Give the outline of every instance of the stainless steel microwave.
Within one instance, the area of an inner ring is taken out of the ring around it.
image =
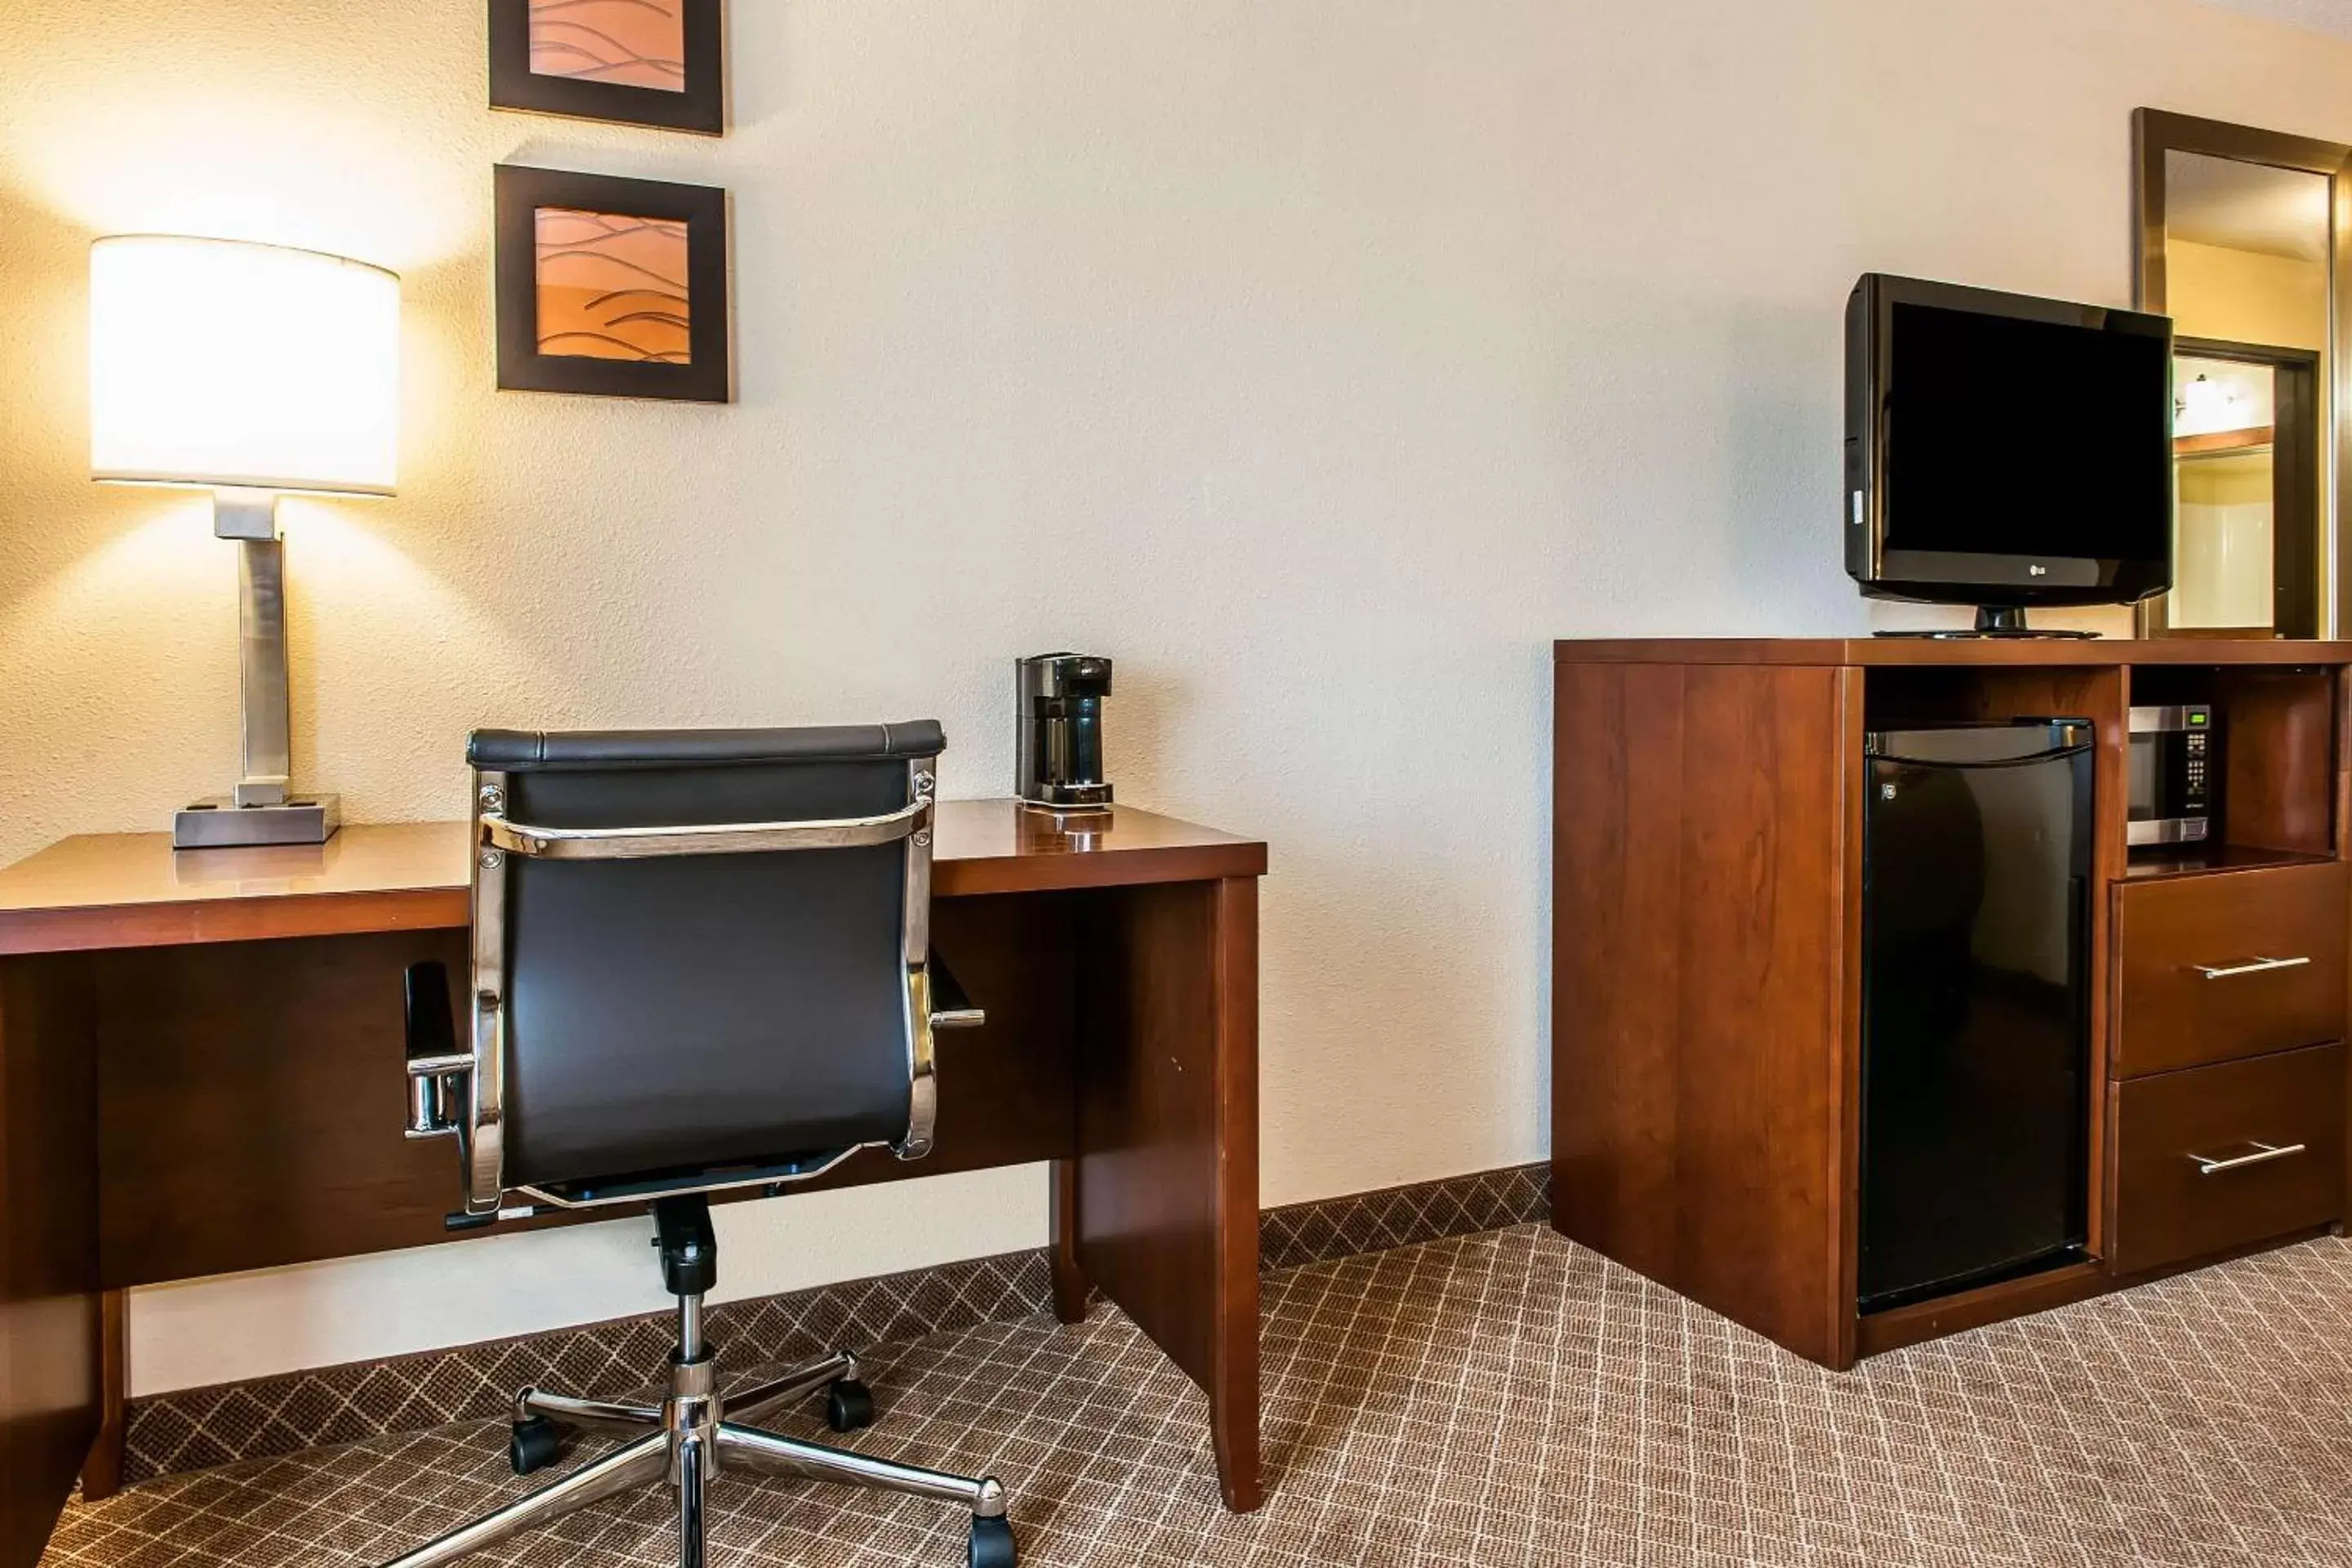
[[[2207,705],[2132,707],[2129,710],[2129,785],[2128,843],[2134,846],[2199,843],[2210,838],[2213,799],[2212,769],[2218,760],[2213,710]]]

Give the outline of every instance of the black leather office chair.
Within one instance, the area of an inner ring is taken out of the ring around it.
[[[474,854],[470,1037],[459,1045],[441,965],[417,965],[409,982],[410,1134],[457,1136],[466,1193],[460,1226],[553,1210],[653,1208],[666,1284],[677,1300],[677,1346],[659,1405],[590,1400],[525,1388],[516,1397],[510,1458],[519,1474],[554,1463],[565,1426],[620,1434],[625,1445],[535,1493],[398,1559],[392,1568],[445,1564],[628,1488],[666,1480],[677,1494],[680,1568],[702,1568],[705,1485],[730,1468],[891,1489],[958,1502],[971,1512],[971,1565],[1010,1568],[1016,1555],[999,1481],[948,1475],[772,1434],[748,1424],[762,1413],[824,1390],[832,1427],[850,1431],[873,1418],[855,1357],[840,1352],[772,1381],[722,1395],[700,1318],[716,1268],[709,1193],[782,1188],[880,1145],[908,1160],[929,1152],[936,1110],[931,1031],[981,1021],[928,952],[935,760],[944,745],[940,726],[929,723],[801,730],[547,734],[485,730],[472,735]]]

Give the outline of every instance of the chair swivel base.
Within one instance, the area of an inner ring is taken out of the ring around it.
[[[561,1427],[619,1435],[633,1440],[548,1486],[395,1560],[385,1568],[437,1568],[630,1489],[666,1481],[677,1499],[679,1568],[704,1568],[704,1504],[709,1481],[730,1468],[899,1491],[961,1504],[972,1513],[967,1568],[1016,1568],[1016,1551],[1002,1487],[994,1478],[964,1478],[792,1438],[745,1423],[800,1397],[826,1391],[829,1425],[844,1432],[871,1422],[872,1406],[853,1356],[840,1352],[723,1400],[716,1389],[714,1357],[699,1342],[699,1297],[680,1300],[681,1345],[672,1361],[667,1395],[657,1405],[588,1400],[529,1388],[517,1394],[509,1458],[519,1475],[543,1468],[561,1457]]]

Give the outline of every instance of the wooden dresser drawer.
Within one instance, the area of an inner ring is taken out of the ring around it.
[[[2345,863],[2332,862],[2120,883],[2116,923],[2116,1018],[2111,1071],[2116,1077],[2134,1077],[2346,1037],[2347,916],[2352,916],[2352,888]]]
[[[2106,1253],[2113,1272],[2131,1275],[2335,1220],[2342,1212],[2345,1120],[2344,1047],[2333,1044],[2125,1081],[2114,1087],[2116,1181]]]

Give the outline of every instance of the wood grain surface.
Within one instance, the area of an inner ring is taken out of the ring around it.
[[[77,956],[0,957],[0,1564],[31,1568],[100,1426],[102,1397],[94,1100],[95,1064],[88,1046],[95,997],[90,963]]]
[[[460,1197],[454,1143],[403,1137],[402,976],[410,963],[433,959],[463,974],[464,933],[436,931],[126,951],[95,956],[101,982],[96,1021],[104,1282],[117,1288],[432,1244],[449,1238],[442,1223]],[[941,1106],[933,1153],[915,1163],[871,1152],[793,1191],[804,1192],[1064,1157],[1074,1152],[1074,923],[1091,913],[1063,896],[940,900],[934,907],[934,944],[989,1020],[938,1037]],[[555,1215],[524,1223],[532,1227],[576,1222]]]
[[[1564,639],[1554,644],[1557,663],[1613,663],[1775,665],[2112,667],[2168,665],[2274,665],[2352,663],[2352,641],[2280,639],[2125,638],[1940,639],[1919,637],[1822,638]]]
[[[1116,916],[1089,922],[1081,945],[1076,1203],[1078,1266],[1210,1395],[1213,1437],[1227,1505],[1240,1512],[1260,1501],[1257,1411],[1256,932],[1254,882],[1240,879],[1137,887],[1111,896]]]
[[[1846,1318],[1832,1310],[1846,1226],[1848,1062],[1837,1046],[1854,1020],[1845,998],[1853,934],[1845,918],[1850,802],[1862,716],[1840,671],[1811,667],[1561,663],[1556,684],[1553,1096],[1554,1224],[1563,1233],[1820,1362],[1841,1361]]]
[[[2114,1074],[2134,1077],[2341,1039],[2347,1032],[2347,957],[2352,957],[2352,867],[2333,861],[2210,876],[2125,882],[2117,889]],[[2208,978],[2201,969],[2248,965],[2266,959],[2304,961],[2289,967]]]
[[[0,954],[212,942],[466,926],[468,847],[463,823],[348,826],[323,845],[174,852],[165,833],[72,837],[0,871]],[[934,849],[934,892],[940,897],[1079,889],[1264,874],[1268,863],[1265,843],[1131,807],[1073,817],[1029,810],[1010,800],[941,802]]]
[[[2124,1081],[2113,1085],[2117,1152],[2108,1264],[2119,1275],[2137,1273],[2324,1224],[2341,1215],[2345,1166],[2344,1047],[2328,1045]],[[2202,1172],[2192,1155],[2221,1160],[2260,1152],[2259,1144],[2301,1152],[2226,1171]]]

